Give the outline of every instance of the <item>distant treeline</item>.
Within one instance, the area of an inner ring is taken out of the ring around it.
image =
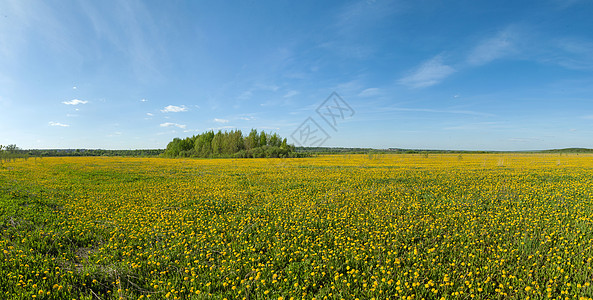
[[[5,146],[0,145],[0,160],[4,161],[21,158],[38,157],[98,156],[112,156],[153,157],[163,156],[168,157],[300,157],[321,154],[454,154],[505,153],[545,153],[568,154],[593,153],[593,149],[583,148],[572,148],[526,151],[477,151],[455,150],[433,150],[392,148],[384,149],[362,148],[327,147],[297,147],[287,144],[286,139],[282,139],[276,134],[267,134],[253,129],[248,136],[243,137],[240,130],[228,132],[216,132],[210,131],[199,135],[182,139],[177,138],[168,144],[167,149],[108,150],[102,149],[37,149],[23,150],[13,144]]]
[[[583,148],[566,148],[562,149],[555,149],[539,151],[537,152],[546,153],[593,153],[593,149]]]
[[[221,157],[252,158],[275,158],[296,157],[305,156],[296,152],[294,146],[287,143],[286,138],[282,138],[275,133],[269,134],[252,129],[248,135],[244,137],[240,130],[234,130],[227,132],[217,131],[219,132],[210,131],[190,137],[184,139],[176,138],[168,144],[163,156],[168,157],[200,157],[204,158]]]
[[[22,158],[31,157],[60,157],[83,156],[120,156],[149,157],[155,157],[161,155],[164,151],[164,149],[152,149],[130,150],[115,150],[93,149],[40,149],[24,150],[17,148],[10,151],[0,151],[0,157],[5,156],[13,156],[17,155]]]
[[[448,154],[491,153],[497,153],[493,151],[478,151],[456,150],[434,150],[412,149],[389,148],[387,149],[359,148],[328,147],[296,147],[296,151],[300,153],[319,154],[445,154],[450,153]]]
[[[506,153],[553,153],[568,154],[593,153],[593,149],[581,148],[571,148],[542,150],[520,151],[496,151],[474,150],[446,150],[412,149],[392,148],[384,149],[362,148],[327,147],[296,147],[295,150],[300,153],[313,154],[422,154],[426,155],[431,154],[483,154]]]

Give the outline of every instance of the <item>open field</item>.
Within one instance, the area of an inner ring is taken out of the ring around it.
[[[292,299],[373,299],[436,299],[443,298],[478,299],[569,299],[593,296],[593,155],[519,154],[430,155],[342,155],[295,159],[219,159],[215,160],[139,158],[46,158],[3,162],[0,166],[0,299],[163,299]]]

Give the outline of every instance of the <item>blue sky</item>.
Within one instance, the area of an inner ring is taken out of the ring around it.
[[[10,0],[0,2],[0,144],[15,144],[22,148],[88,148],[121,149],[164,148],[172,138],[189,136],[211,129],[257,129],[276,132],[297,144],[304,142],[296,132],[309,117],[330,137],[322,145],[347,147],[514,150],[593,146],[593,1],[248,1],[30,1]],[[350,107],[349,114],[331,126],[316,111],[334,90]]]

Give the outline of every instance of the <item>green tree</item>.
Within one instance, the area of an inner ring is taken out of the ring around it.
[[[214,155],[218,155],[222,153],[223,143],[223,135],[221,131],[219,130],[215,135],[212,140],[211,146],[212,148],[212,152]]]
[[[194,142],[194,148],[196,152],[196,155],[200,157],[209,157],[212,153],[212,141],[215,135],[213,131],[212,130],[197,136]]]
[[[10,144],[6,146],[5,145],[5,150],[10,153],[15,153],[19,150],[21,149],[15,145],[17,144]]]
[[[267,137],[265,133],[265,132],[262,131],[260,134],[260,141],[259,143],[260,147],[265,146],[269,143],[267,141]]]
[[[249,150],[260,147],[259,140],[259,135],[256,129],[252,129],[251,131],[245,140],[245,146],[246,150]]]
[[[272,146],[276,147],[280,147],[281,143],[280,137],[275,133],[269,137],[269,145]]]

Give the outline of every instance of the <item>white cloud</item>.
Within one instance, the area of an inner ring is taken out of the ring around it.
[[[236,127],[232,126],[222,126],[220,127],[212,128],[208,128],[208,130],[219,130],[232,129],[236,129]]]
[[[75,86],[73,86],[72,89],[76,90],[78,88]]]
[[[299,94],[299,92],[294,90],[291,90],[287,92],[283,97],[285,98],[289,98],[294,96],[298,94]]]
[[[71,125],[66,124],[62,124],[62,123],[50,121],[49,124],[51,126],[65,127],[69,127]]]
[[[408,76],[403,78],[398,81],[401,84],[414,88],[419,88],[431,86],[439,83],[443,80],[448,76],[457,71],[450,66],[446,65],[442,63],[442,57],[439,55],[425,62],[419,67],[413,73]]]
[[[200,132],[200,130],[196,129],[188,129],[183,131],[184,133],[195,132]]]
[[[358,94],[358,96],[363,97],[369,97],[378,95],[380,93],[380,89],[376,88],[367,88]]]
[[[515,51],[514,47],[515,35],[516,35],[512,30],[508,29],[498,33],[496,36],[482,41],[471,51],[467,59],[467,62],[472,65],[483,65],[508,55]]]
[[[170,106],[166,106],[165,108],[160,111],[165,113],[169,112],[183,112],[187,111],[187,108],[184,106],[180,106],[168,105]]]
[[[183,129],[187,128],[186,127],[186,125],[174,123],[168,122],[160,124],[160,127],[177,127]]]
[[[85,100],[74,99],[69,101],[64,101],[61,103],[68,105],[74,105],[85,104],[89,102]]]
[[[149,100],[147,100],[143,98],[144,99],[139,100],[142,102],[146,102]]]
[[[154,116],[154,114],[150,113],[146,113],[147,116]]]
[[[230,120],[216,118],[212,121],[219,123],[228,123],[229,121]]]
[[[105,135],[108,137],[117,137],[122,135],[123,133],[119,131],[115,131],[117,132],[113,132],[112,134]]]
[[[255,120],[255,117],[249,116],[247,117],[239,117],[239,119],[247,121],[254,120]]]

